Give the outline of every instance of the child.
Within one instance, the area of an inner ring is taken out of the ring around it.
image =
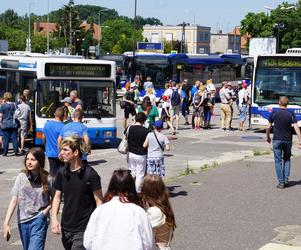
[[[6,215],[3,228],[4,238],[9,239],[11,231],[9,224],[16,206],[18,209],[18,223],[19,231],[23,247],[24,250],[32,249],[39,250],[43,250],[45,243],[48,224],[47,223],[47,217],[51,207],[50,202],[50,188],[48,180],[48,172],[44,170],[45,156],[44,151],[40,148],[32,148],[25,156],[25,165],[23,170],[17,177],[13,188],[11,192],[12,196]]]
[[[148,215],[149,215],[154,233],[155,241],[158,249],[163,250],[170,250],[170,242],[173,236],[173,232],[176,227],[174,214],[170,204],[167,191],[164,183],[161,177],[157,175],[147,175],[143,180],[141,192],[142,196],[143,205]]]
[[[211,128],[210,127],[211,116],[212,110],[212,105],[213,107],[211,95],[210,93],[207,93],[207,97],[205,98],[203,102],[204,106],[204,123],[205,129]]]
[[[154,124],[154,130],[153,132],[148,134],[145,141],[143,145],[143,147],[148,148],[147,161],[147,174],[156,174],[162,177],[165,175],[164,159],[164,155],[163,154],[165,148],[168,152],[170,150],[169,141],[167,137],[161,133],[161,132],[163,128],[163,121],[161,120],[157,120]]]
[[[163,103],[162,105],[161,120],[167,123],[168,127],[171,129],[171,133],[174,135],[175,135],[175,131],[171,122],[171,121],[170,104],[168,100],[169,99],[168,96],[164,95],[162,97]]]

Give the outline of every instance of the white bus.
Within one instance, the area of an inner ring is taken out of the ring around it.
[[[31,101],[32,115],[34,119],[34,129],[33,137],[35,145],[42,145],[42,130],[47,120],[53,119],[55,109],[62,105],[60,101],[69,94],[71,90],[77,90],[80,98],[83,102],[84,122],[88,128],[89,135],[92,145],[97,145],[109,143],[114,143],[116,136],[116,111],[115,62],[107,61],[79,59],[73,58],[61,58],[57,57],[53,58],[45,56],[0,56],[0,97],[7,91],[12,92],[16,101],[24,89],[29,89],[31,92]]]
[[[251,125],[262,126],[266,126],[268,123],[268,118],[273,110],[278,108],[279,97],[286,95],[289,99],[289,104],[288,109],[295,113],[299,126],[301,126],[301,53],[297,53],[288,50],[286,54],[277,54],[265,56],[259,56],[255,59],[254,68],[252,92],[251,121]]]

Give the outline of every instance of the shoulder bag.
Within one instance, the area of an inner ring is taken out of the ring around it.
[[[117,149],[118,152],[122,154],[127,154],[129,149],[128,142],[128,140],[129,130],[131,126],[130,125],[127,129],[125,136],[123,136],[123,138],[119,145]]]

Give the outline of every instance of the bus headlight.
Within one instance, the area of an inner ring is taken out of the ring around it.
[[[113,134],[112,131],[104,131],[104,136],[107,137],[112,137]]]

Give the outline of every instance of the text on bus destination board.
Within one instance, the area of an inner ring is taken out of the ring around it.
[[[45,76],[49,76],[54,77],[58,76],[63,77],[110,77],[111,75],[111,65],[109,64],[72,64],[52,63],[46,63],[45,66]]]
[[[258,59],[258,66],[261,67],[301,67],[301,57],[296,57],[292,58],[286,57],[264,57]]]

